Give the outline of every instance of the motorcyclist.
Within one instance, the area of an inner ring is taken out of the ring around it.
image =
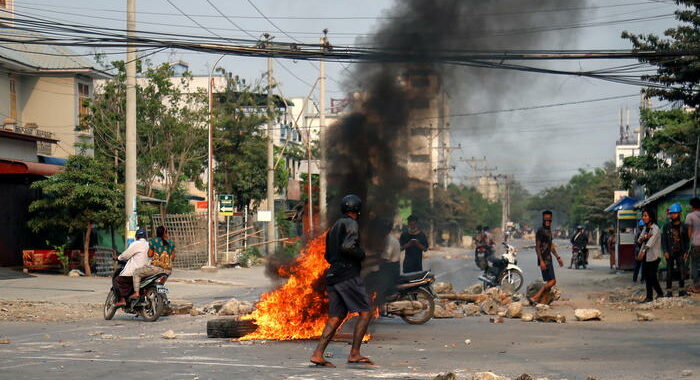
[[[495,256],[495,242],[489,228],[487,225],[483,227],[483,232],[484,238],[483,236],[484,244],[487,249],[487,259],[492,256]]]
[[[573,247],[578,248],[580,253],[584,255],[584,268],[588,263],[588,253],[587,249],[588,241],[588,237],[582,225],[578,225],[576,232],[570,241]],[[574,264],[575,256],[572,254],[571,262],[569,268],[570,270]]]
[[[136,271],[150,263],[150,260],[148,256],[149,244],[146,238],[146,233],[145,229],[137,229],[135,239],[123,253],[118,256],[118,261],[124,261],[128,260],[123,270],[115,279],[115,288],[119,293],[120,299],[114,306],[124,306],[126,302],[125,298],[128,294],[129,286],[132,282],[132,277]],[[133,290],[138,293],[138,288]]]

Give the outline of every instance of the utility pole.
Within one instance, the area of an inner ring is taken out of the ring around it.
[[[127,244],[135,239],[135,232],[138,228],[136,176],[137,157],[136,142],[137,129],[136,122],[136,50],[131,39],[135,37],[136,21],[136,0],[127,0],[127,31],[128,39],[127,46],[126,79],[126,117],[125,152],[126,156],[125,169],[125,202],[126,224],[126,236]]]
[[[326,87],[325,62],[322,58],[319,62],[319,100],[320,104],[319,117],[319,148],[320,152],[319,169],[319,223],[321,229],[325,229],[326,225],[327,211],[327,188],[326,165],[326,151],[325,146],[326,124],[325,116],[326,108]],[[329,45],[327,34],[328,30],[324,29],[324,34],[320,41],[321,46],[324,52],[325,52]]]
[[[274,194],[274,154],[273,131],[274,115],[272,86],[273,88],[273,74],[272,57],[267,57],[268,74],[268,83],[267,104],[268,112],[267,135],[268,139],[267,144],[267,208],[271,215],[267,227],[268,240],[272,241],[276,239],[275,228],[275,217]],[[277,244],[271,243],[266,246],[268,254],[273,253]]]

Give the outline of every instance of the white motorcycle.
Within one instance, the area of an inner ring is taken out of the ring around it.
[[[517,266],[517,251],[514,246],[504,243],[505,251],[500,258],[490,258],[487,262],[487,266],[483,274],[479,278],[483,283],[485,289],[500,286],[501,290],[507,293],[515,293],[519,291],[523,284],[524,280],[522,269]]]

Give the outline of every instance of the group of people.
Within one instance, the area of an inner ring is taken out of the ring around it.
[[[358,221],[362,207],[362,201],[358,196],[351,194],[345,196],[341,201],[341,216],[327,232],[325,258],[330,265],[325,274],[328,297],[328,312],[329,318],[318,343],[309,360],[313,365],[324,367],[336,367],[324,358],[324,352],[338,329],[349,313],[357,313],[358,317],[354,328],[351,348],[347,363],[370,365],[375,364],[370,359],[360,354],[360,348],[371,318],[370,311],[370,302],[362,275],[363,263],[366,255],[360,243],[360,231]],[[371,266],[387,265],[390,270],[398,275],[399,268],[405,273],[422,271],[423,254],[428,248],[428,238],[418,227],[418,217],[411,215],[408,219],[408,228],[401,235],[398,241],[391,234],[394,221],[379,221],[381,232],[386,234],[386,246],[381,256],[384,263],[376,263]],[[403,264],[398,264],[403,255]],[[377,272],[376,268],[372,268],[372,272]]]
[[[114,306],[124,306],[126,303],[126,298],[135,299],[140,298],[140,283],[142,278],[162,273],[170,274],[172,269],[172,263],[175,257],[175,243],[169,237],[167,229],[163,226],[159,226],[156,230],[156,237],[149,240],[146,239],[147,235],[145,229],[137,229],[135,237],[135,241],[131,243],[127,249],[118,256],[118,261],[127,261],[123,270],[113,280],[114,289],[118,293],[119,299]]]
[[[636,260],[633,281],[637,280],[640,270],[642,274],[641,279],[646,285],[646,302],[653,301],[654,291],[660,297],[673,297],[673,284],[676,277],[678,282],[678,296],[686,296],[688,292],[685,285],[686,275],[689,266],[693,283],[689,290],[696,293],[700,293],[700,198],[694,198],[690,200],[691,211],[687,216],[684,223],[682,219],[682,206],[678,203],[672,204],[668,210],[668,219],[661,229],[658,225],[656,216],[652,210],[644,210],[642,216],[636,236]],[[664,295],[658,280],[657,272],[663,256],[666,263],[666,291]]]

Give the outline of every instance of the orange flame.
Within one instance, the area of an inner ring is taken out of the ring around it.
[[[328,319],[327,312],[327,300],[323,291],[318,291],[318,280],[322,277],[329,266],[324,257],[326,233],[312,240],[291,265],[279,269],[278,273],[284,277],[288,277],[287,282],[276,290],[263,294],[253,313],[242,318],[255,320],[258,327],[256,331],[242,338],[243,340],[262,339],[288,340],[303,339],[312,339],[320,336]]]

